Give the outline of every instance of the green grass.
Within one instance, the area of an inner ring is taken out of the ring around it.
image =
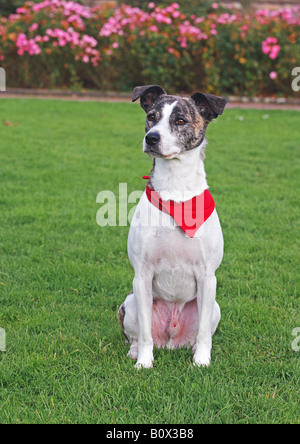
[[[0,105],[1,224],[0,230],[0,326],[6,330],[7,351],[0,353],[0,423],[299,423],[299,353],[292,351],[292,330],[300,325],[298,314],[299,264],[299,112],[288,111],[229,110],[209,127],[206,170],[221,221],[225,240],[225,257],[218,274],[217,298],[222,310],[222,321],[213,342],[212,365],[206,369],[193,368],[191,350],[155,350],[155,367],[151,370],[135,371],[133,362],[126,357],[128,347],[124,343],[116,318],[117,309],[132,287],[133,272],[127,257],[126,247],[128,227],[98,227],[96,223],[96,196],[100,190],[111,190],[118,194],[119,182],[128,182],[128,192],[146,187],[141,176],[150,172],[152,162],[140,152],[145,115],[138,105],[114,103],[87,103],[28,100],[1,100]],[[8,127],[5,121],[19,124]]]

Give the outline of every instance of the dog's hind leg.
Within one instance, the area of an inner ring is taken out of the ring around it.
[[[137,361],[138,351],[138,337],[139,333],[137,312],[135,299],[133,293],[130,293],[124,302],[120,307],[118,313],[118,320],[120,324],[123,333],[128,342],[131,344],[130,349],[127,356]]]
[[[118,314],[118,319],[123,333],[126,339],[131,345],[130,349],[127,356],[131,357],[132,359],[137,360],[138,354],[138,347],[139,327],[137,309],[136,301],[133,292],[128,295],[126,299],[119,309]],[[156,300],[154,296],[152,319],[152,334],[155,345],[160,348],[166,346],[169,340],[168,328],[171,318],[171,312],[166,303],[161,300]]]

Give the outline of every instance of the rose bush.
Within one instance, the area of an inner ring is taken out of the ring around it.
[[[89,8],[72,1],[58,0],[46,0],[40,3],[27,2],[7,18],[0,18],[0,65],[7,69],[8,86],[49,88],[54,87],[82,87],[117,90],[129,90],[137,84],[160,83],[171,91],[188,91],[200,89],[216,93],[242,95],[292,95],[291,84],[291,71],[300,61],[300,7],[284,8],[277,11],[261,10],[251,13],[235,10],[229,4],[227,9],[219,7],[218,3],[213,3],[209,13],[203,16],[185,15],[177,2],[161,8],[151,1],[145,10],[125,4],[114,10],[110,5]]]

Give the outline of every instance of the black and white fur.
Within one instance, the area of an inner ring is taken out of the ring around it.
[[[118,318],[124,334],[131,344],[129,356],[137,360],[136,367],[150,368],[153,364],[153,338],[163,333],[166,340],[163,345],[172,348],[182,345],[191,345],[194,350],[194,364],[198,366],[208,366],[211,359],[212,338],[220,319],[220,308],[216,301],[216,281],[215,272],[221,263],[223,255],[223,236],[216,209],[199,229],[193,239],[189,238],[169,215],[160,211],[150,203],[145,193],[139,203],[131,225],[128,241],[128,255],[135,272],[132,292],[119,309]],[[207,126],[211,120],[223,113],[227,100],[210,94],[196,93],[190,98],[168,95],[160,85],[149,85],[135,88],[132,100],[135,101],[140,98],[141,106],[147,114],[143,151],[154,159],[150,180],[151,187],[158,192],[162,199],[183,202],[202,193],[208,188],[204,166],[206,141],[205,136]],[[176,340],[176,328],[172,330],[168,325],[175,318],[183,324],[189,323],[187,336]]]

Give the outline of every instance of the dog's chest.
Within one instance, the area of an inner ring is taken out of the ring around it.
[[[155,239],[152,245],[151,252],[149,256],[149,261],[153,267],[153,291],[162,298],[168,301],[177,302],[187,302],[195,298],[197,289],[196,280],[196,276],[200,269],[203,262],[198,240],[187,238],[178,227],[174,230],[164,230],[170,232],[165,232],[162,240]]]
[[[204,269],[205,257],[205,252],[202,243],[201,236],[197,236],[192,239],[188,237],[170,216],[160,211],[148,202],[147,198],[143,196],[137,209],[130,231],[128,247],[129,256],[132,264],[135,269],[143,262],[147,263],[147,267],[153,274],[153,291],[162,298],[168,301],[177,302],[187,302],[195,298],[197,289],[196,280]]]

